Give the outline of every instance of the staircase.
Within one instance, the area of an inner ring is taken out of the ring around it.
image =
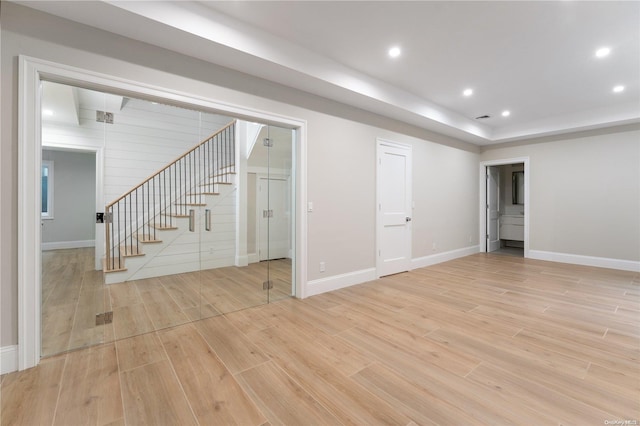
[[[105,236],[106,246],[104,264],[105,282],[108,284],[199,269],[201,249],[205,246],[209,253],[221,252],[209,267],[233,265],[234,247],[229,248],[228,228],[235,228],[235,201],[236,191],[234,181],[236,171],[235,162],[236,155],[235,142],[236,121],[233,121],[108,205],[105,211]],[[206,237],[198,238],[196,232],[206,232]],[[220,218],[219,223],[213,224],[213,218]]]

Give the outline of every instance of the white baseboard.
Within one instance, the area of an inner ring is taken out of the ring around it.
[[[248,263],[255,263],[260,261],[258,253],[248,253],[247,258],[248,256]]]
[[[365,282],[377,279],[375,268],[361,270],[310,281],[307,282],[306,297],[340,289]]]
[[[11,345],[13,346],[0,347],[0,374],[5,374],[19,370],[18,369],[18,345]]]
[[[529,250],[529,258],[533,259],[557,262],[580,265],[606,268],[622,270],[636,272],[640,272],[640,262],[636,261],[598,257],[587,256],[563,253],[552,252],[536,250]]]
[[[432,255],[416,258],[411,260],[411,269],[414,269],[426,267],[451,260],[475,254],[479,252],[479,245],[475,245],[460,249],[439,253]]]
[[[83,240],[79,241],[71,241],[55,242],[41,243],[41,249],[46,251],[47,250],[65,249],[80,248],[91,247],[95,247],[95,240]]]

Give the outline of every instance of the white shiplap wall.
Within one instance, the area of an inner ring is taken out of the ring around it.
[[[101,148],[104,153],[104,205],[113,201],[158,171],[206,138],[229,123],[232,118],[134,99],[117,102],[100,103],[100,94],[79,89],[79,125],[43,119],[42,134],[43,146],[56,146],[82,150]],[[146,259],[135,260],[128,259],[132,270],[126,279],[156,276],[195,270],[194,259],[203,258],[203,268],[233,265],[235,253],[235,187],[230,187],[216,199],[209,200],[213,215],[214,229],[198,237],[181,229],[165,238],[172,243],[148,248]],[[114,124],[107,124],[96,121],[96,109],[103,109],[114,113]],[[204,218],[198,227],[204,229]]]

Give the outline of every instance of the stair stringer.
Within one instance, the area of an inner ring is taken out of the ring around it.
[[[153,243],[141,243],[144,256],[126,257],[125,261],[126,271],[112,272],[105,274],[105,282],[109,284],[196,271],[234,265],[235,259],[235,250],[236,203],[237,191],[236,185],[219,185],[217,189],[218,195],[205,195],[204,199],[206,206],[193,208],[200,214],[196,214],[196,231],[202,232],[189,232],[189,218],[173,218],[173,224],[178,229],[166,230],[157,230],[157,237],[163,242]],[[211,231],[205,231],[205,209],[211,209],[212,224]]]

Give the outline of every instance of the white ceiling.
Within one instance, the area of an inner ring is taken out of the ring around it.
[[[166,2],[144,1],[82,2],[73,3],[53,1],[40,2],[26,1],[21,4],[286,85],[480,145],[617,125],[640,121],[640,1],[475,2],[287,1],[182,1]],[[386,52],[393,45],[401,46],[402,55],[394,60]],[[611,49],[609,57],[597,59],[594,52],[605,45]],[[461,95],[465,87],[475,90],[471,98]],[[625,85],[623,93],[612,93],[615,85]],[[512,111],[510,117],[501,117],[502,110]],[[481,121],[474,118],[486,114],[492,117]]]

